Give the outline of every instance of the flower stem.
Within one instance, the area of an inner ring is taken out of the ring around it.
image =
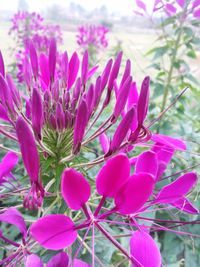
[[[103,205],[105,201],[106,197],[103,196],[100,201],[99,204],[94,213],[94,216],[97,216]]]
[[[143,267],[143,265],[132,256],[122,247],[120,243],[118,243],[118,241],[111,236],[107,231],[96,222],[94,222],[96,227],[100,230],[107,239],[111,241],[110,242],[118,248],[130,261],[135,264],[136,267]]]

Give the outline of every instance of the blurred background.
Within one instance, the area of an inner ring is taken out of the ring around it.
[[[106,37],[109,39],[108,46],[99,59],[106,60],[109,56],[113,56],[117,50],[123,49],[125,59],[130,57],[134,59],[132,62],[135,78],[141,80],[146,72],[145,69],[149,64],[148,60],[144,58],[144,54],[150,49],[156,37],[155,33],[147,18],[138,15],[133,12],[136,7],[135,1],[126,0],[112,2],[114,1],[96,0],[78,0],[74,1],[58,0],[37,0],[33,1],[27,0],[10,0],[4,1],[0,0],[0,17],[1,25],[0,29],[1,43],[1,49],[6,57],[5,63],[8,64],[12,63],[13,59],[10,49],[14,44],[13,40],[8,34],[9,30],[11,27],[11,18],[19,11],[38,12],[44,19],[44,23],[52,25],[55,24],[59,24],[62,31],[63,41],[60,47],[63,50],[67,50],[70,54],[79,48],[76,39],[78,27],[85,24],[104,25],[110,29]],[[151,8],[153,1],[148,1],[148,7]]]

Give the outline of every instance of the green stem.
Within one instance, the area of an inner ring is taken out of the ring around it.
[[[174,65],[176,60],[177,54],[180,44],[183,31],[183,27],[185,20],[183,19],[181,17],[181,19],[179,29],[180,29],[175,42],[174,49],[170,62],[170,65],[168,74],[167,78],[166,85],[164,88],[164,93],[162,101],[161,108],[160,112],[162,113],[164,110],[166,106],[167,101],[170,88],[170,85],[173,77]],[[185,14],[186,16],[187,10],[187,5],[183,11],[183,15],[182,13],[183,18],[184,18]],[[159,134],[159,125],[157,131]]]

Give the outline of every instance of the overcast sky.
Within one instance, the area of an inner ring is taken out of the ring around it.
[[[26,0],[29,6],[29,11],[44,11],[47,7],[52,5],[53,4],[58,4],[67,7],[71,2],[81,4],[84,8],[89,10],[104,5],[110,10],[117,12],[123,15],[127,15],[132,13],[135,6],[135,0]],[[18,6],[18,0],[0,0],[0,11],[5,10],[16,11]],[[147,0],[149,1],[144,1],[149,4],[148,5],[154,0]]]

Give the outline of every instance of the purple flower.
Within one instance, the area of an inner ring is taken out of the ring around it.
[[[110,31],[105,26],[101,25],[84,25],[78,28],[77,42],[79,46],[83,49],[83,51],[87,50],[94,49],[98,52],[100,50],[108,46],[108,41],[106,37],[106,34]]]
[[[44,190],[41,184],[39,175],[40,167],[39,156],[36,145],[35,140],[31,131],[25,120],[21,117],[19,117],[16,123],[16,131],[24,165],[30,178],[31,184],[31,188],[29,193],[25,199],[24,201],[24,205],[25,207],[30,209],[34,209],[41,205],[44,194]]]

